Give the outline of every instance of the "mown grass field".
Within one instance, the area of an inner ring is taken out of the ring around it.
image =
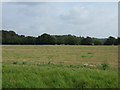
[[[117,88],[118,86],[118,47],[116,46],[94,46],[66,45],[16,45],[3,45],[2,48],[3,67],[2,70],[3,78],[2,83],[3,88]],[[102,65],[105,64],[109,66],[104,70]]]

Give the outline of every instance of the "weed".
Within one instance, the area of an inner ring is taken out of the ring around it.
[[[22,62],[22,64],[27,64],[27,62]]]
[[[13,62],[13,64],[17,64],[17,62]]]
[[[103,63],[102,65],[101,63],[103,70],[105,70],[109,68],[109,64],[105,63]]]
[[[80,57],[84,58],[87,57],[83,55]]]
[[[85,63],[84,65],[83,63],[83,67],[86,67],[90,64]]]
[[[71,67],[73,67],[73,65],[68,66]]]
[[[88,54],[93,54],[90,52],[88,52]]]
[[[51,64],[50,60],[48,63],[49,64]]]

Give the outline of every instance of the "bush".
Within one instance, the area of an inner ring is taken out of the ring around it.
[[[103,70],[107,70],[105,69],[109,68],[109,64],[105,63],[103,63],[102,65],[101,63]]]
[[[22,62],[22,64],[27,64],[27,62]]]
[[[50,60],[48,63],[49,64],[51,64]]]
[[[17,64],[17,62],[13,62],[13,64]]]

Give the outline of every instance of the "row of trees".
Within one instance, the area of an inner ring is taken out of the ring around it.
[[[55,44],[59,45],[63,44],[68,45],[116,45],[120,44],[119,41],[120,38],[117,38],[117,39],[111,36],[109,38],[105,39],[100,39],[88,37],[84,38],[86,37],[78,37],[68,34],[70,35],[50,35],[45,33],[37,37],[28,36],[20,35],[17,34],[13,31],[9,31],[1,30],[0,33],[2,32],[2,44],[11,44],[15,45],[13,44],[17,45],[15,44],[22,45],[55,45]]]

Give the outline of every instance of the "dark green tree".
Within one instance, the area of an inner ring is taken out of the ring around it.
[[[96,45],[103,45],[103,44],[102,40],[95,38],[93,38],[93,44]]]
[[[68,45],[78,45],[80,43],[80,39],[77,37],[75,36],[70,35],[66,36],[65,40],[65,44]]]
[[[84,45],[92,45],[93,41],[93,39],[92,38],[87,36],[86,38],[82,38],[81,40],[81,44]]]
[[[120,45],[120,37],[118,37],[117,40],[117,45]]]
[[[2,42],[0,43],[5,44],[12,44],[27,45],[33,45],[37,44],[44,45],[52,45],[56,44],[61,45],[59,44],[74,45],[93,45],[91,44],[98,45],[102,45],[104,43],[106,45],[116,45],[120,44],[120,37],[118,38],[117,39],[111,36],[107,39],[100,39],[88,37],[84,38],[85,37],[79,37],[75,36],[68,34],[70,35],[50,35],[45,33],[40,36],[36,37],[29,36],[19,35],[17,34],[13,31],[0,30],[0,35],[3,35],[0,38]]]
[[[50,45],[48,44],[52,45],[56,44],[56,38],[55,37],[45,33],[40,36],[38,36],[37,41],[38,44],[45,45]]]
[[[110,36],[105,42],[104,44],[107,45],[115,45],[116,43],[116,39],[114,37]]]
[[[62,36],[58,35],[55,35],[56,40],[56,44],[61,45],[61,44],[65,44],[65,39],[63,35]]]

